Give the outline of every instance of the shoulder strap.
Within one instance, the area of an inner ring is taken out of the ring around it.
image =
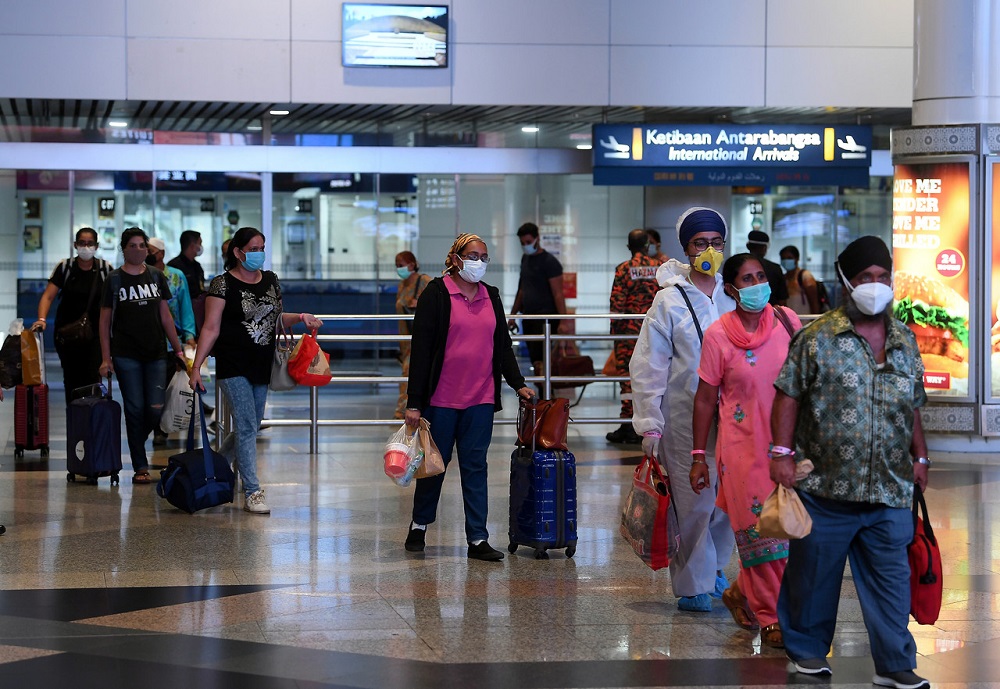
[[[691,302],[683,287],[679,284],[675,284],[675,286],[679,291],[685,302],[687,307],[691,314],[695,325],[700,342],[703,342],[703,331],[700,322]]]
[[[85,313],[89,314],[91,308],[96,294],[100,275],[100,266],[95,263],[94,270],[95,274],[92,279],[91,289],[89,294]]]
[[[793,327],[783,309],[772,305],[772,308],[778,320],[782,323],[790,338],[794,336],[795,332]]]

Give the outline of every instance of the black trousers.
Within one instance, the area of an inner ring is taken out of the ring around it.
[[[67,407],[71,401],[73,391],[78,388],[100,383],[101,379],[99,371],[101,363],[101,352],[99,339],[95,337],[92,342],[82,345],[76,345],[63,348],[56,344],[56,350],[62,366],[65,391],[65,396]]]

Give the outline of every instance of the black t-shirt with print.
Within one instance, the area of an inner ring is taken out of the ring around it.
[[[167,281],[162,272],[150,266],[146,266],[144,271],[138,275],[132,275],[120,269],[113,270],[106,281],[102,306],[113,309],[111,348],[112,357],[122,357],[147,362],[166,356],[167,350],[160,312],[160,301],[170,300],[171,294]]]
[[[275,273],[262,270],[260,281],[254,284],[243,282],[228,272],[214,277],[207,291],[207,299],[220,298],[225,300],[219,333],[212,352],[216,359],[216,374],[218,378],[245,377],[252,384],[269,384],[275,345],[275,334],[277,319],[283,310],[280,286]]]

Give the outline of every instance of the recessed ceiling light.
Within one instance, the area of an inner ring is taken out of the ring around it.
[[[248,125],[246,129],[250,131],[260,131],[262,130],[262,126],[258,125]]]
[[[521,128],[521,131],[525,133],[535,133],[540,132],[539,127],[533,126],[526,126]]]
[[[110,127],[124,128],[128,126],[128,122],[119,120],[112,120],[107,123]]]
[[[579,144],[575,147],[580,150],[590,150],[592,149],[592,145],[590,144]]]
[[[271,110],[270,109],[269,114],[273,116],[281,116],[288,115],[290,111],[288,110]]]

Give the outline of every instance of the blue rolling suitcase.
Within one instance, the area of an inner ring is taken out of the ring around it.
[[[567,557],[575,555],[577,541],[576,468],[575,457],[569,451],[553,450],[533,450],[519,446],[512,454],[511,463],[509,535],[508,551],[513,554],[520,545],[535,549],[535,559],[548,559],[547,549],[564,549]]]
[[[110,476],[112,485],[117,485],[122,467],[121,454],[121,426],[122,410],[120,404],[111,398],[111,383],[109,377],[107,385],[96,385],[78,390],[74,394],[83,392],[84,396],[71,401],[68,411],[67,436],[67,480],[75,483],[77,475],[85,476],[87,484],[96,485],[99,477]]]

